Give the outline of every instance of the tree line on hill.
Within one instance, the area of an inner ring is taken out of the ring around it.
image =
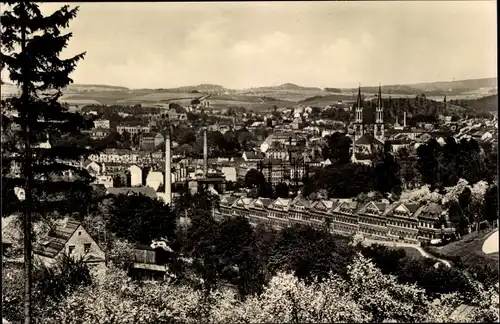
[[[475,99],[470,99],[450,100],[450,103],[459,106],[466,108],[468,113],[470,117],[484,117],[488,118],[491,117],[490,112],[494,112],[498,111],[498,94],[491,95]]]
[[[407,126],[416,127],[418,123],[422,122],[429,123],[436,123],[440,114],[450,116],[455,120],[466,117],[491,118],[490,111],[496,111],[498,106],[497,99],[497,94],[476,99],[460,100],[436,101],[427,98],[425,94],[420,94],[413,98],[409,97],[401,98],[383,98],[384,116],[385,123],[393,123],[397,120],[399,124],[403,124],[404,113],[406,110],[407,116]],[[364,119],[365,123],[374,123],[376,110],[376,100],[374,99],[367,102],[363,101],[364,111]],[[354,104],[354,109],[357,105],[358,104]]]

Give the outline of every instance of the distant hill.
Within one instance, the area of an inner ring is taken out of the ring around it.
[[[118,86],[103,85],[85,84],[71,84],[64,90],[67,91],[83,92],[96,91],[129,91],[130,89],[126,87]]]
[[[497,88],[497,78],[484,78],[480,79],[475,79],[451,81],[447,81],[429,82],[412,84],[398,85],[382,85],[382,92],[394,94],[422,94],[438,96],[439,95],[458,95],[472,92],[477,93],[482,93],[486,94]],[[378,91],[378,86],[371,86],[365,87],[361,87],[362,92],[375,93]],[[351,93],[357,91],[357,88],[346,88],[341,91]]]
[[[426,91],[451,91],[456,90],[465,91],[469,91],[482,88],[488,88],[497,87],[497,78],[484,78],[480,79],[475,79],[452,81],[448,81],[432,82],[412,84],[407,86]]]
[[[493,112],[498,111],[498,95],[496,94],[476,99],[462,100],[450,100],[449,103],[466,108],[470,111],[472,111],[478,114],[488,114],[489,112]]]
[[[305,87],[301,86],[291,83],[285,83],[277,86],[258,87],[243,90],[254,92],[271,91],[281,91],[279,90],[288,91],[290,90],[295,91],[323,91],[318,87]]]
[[[201,93],[206,92],[220,92],[229,91],[223,87],[224,86],[213,84],[199,84],[201,85],[191,86],[185,86],[174,88],[163,89],[159,89],[159,90],[163,90],[171,92],[179,92],[183,93],[197,91]]]

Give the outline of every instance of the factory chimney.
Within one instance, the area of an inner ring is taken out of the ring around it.
[[[204,128],[203,133],[203,176],[206,178],[208,174],[208,151],[207,134],[207,130],[208,129]]]
[[[168,129],[166,134],[165,143],[165,198],[165,203],[170,205],[172,200],[171,187],[171,182],[172,184],[171,177],[171,146],[170,129]]]
[[[406,127],[407,126],[406,123],[406,111],[404,111],[404,117],[403,126]]]

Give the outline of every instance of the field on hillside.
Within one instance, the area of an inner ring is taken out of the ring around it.
[[[101,92],[87,92],[70,94],[66,94],[61,97],[61,100],[69,102],[72,101],[80,101],[93,100],[98,102],[102,104],[115,104],[119,101],[127,98],[134,95],[124,91],[103,91]]]
[[[124,99],[119,100],[118,103],[123,104],[133,104],[153,102],[169,101],[184,100],[190,100],[204,96],[200,93],[178,92],[180,93],[170,92],[156,91],[147,94],[129,97]]]
[[[242,93],[246,96],[264,97],[268,97],[273,98],[280,100],[294,102],[299,102],[307,98],[315,96],[320,96],[327,95],[329,92],[314,90],[271,90],[267,91],[250,91]]]

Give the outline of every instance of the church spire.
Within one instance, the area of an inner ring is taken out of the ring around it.
[[[354,136],[354,140],[356,140],[360,137],[363,136],[364,131],[363,122],[363,105],[361,95],[361,87],[359,84],[358,90],[357,105],[356,103],[355,114],[354,129],[355,133]]]
[[[361,109],[362,105],[361,92],[361,86],[359,85],[358,89],[357,104],[358,109]]]
[[[379,83],[378,95],[376,109],[376,113],[375,128],[374,137],[382,141],[384,140],[384,123],[383,116],[384,118],[383,105],[383,101],[381,89],[381,85]]]
[[[378,109],[382,109],[383,107],[382,95],[381,90],[381,85],[379,84],[378,96],[377,103],[377,107]]]

